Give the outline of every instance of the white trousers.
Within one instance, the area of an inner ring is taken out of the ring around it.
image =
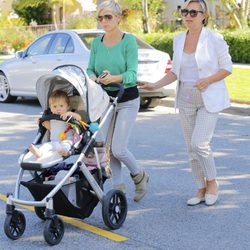
[[[180,118],[184,136],[185,141],[187,145],[188,152],[190,164],[192,169],[192,173],[195,181],[199,189],[206,187],[206,180],[212,180],[216,178],[216,169],[212,152],[210,147],[210,143],[213,135],[218,117],[218,113],[211,113],[207,111],[205,107],[202,99],[201,92],[195,88],[191,86],[186,86],[181,83],[180,89],[178,95],[178,103]]]

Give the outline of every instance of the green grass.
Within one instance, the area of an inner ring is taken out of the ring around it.
[[[233,67],[233,72],[230,76],[226,78],[226,84],[228,88],[229,94],[231,101],[239,103],[246,103],[250,104],[250,68],[239,68]]]

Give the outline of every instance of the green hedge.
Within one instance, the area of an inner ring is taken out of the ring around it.
[[[229,46],[230,56],[231,54],[232,60],[233,62],[238,63],[250,63],[250,31],[246,30],[248,31],[237,31],[233,32],[223,31],[220,32],[224,37]],[[172,59],[173,53],[173,38],[178,34],[176,33],[166,33],[158,34],[147,34],[139,35],[139,36],[154,47],[162,51],[168,52]]]
[[[229,50],[230,54],[232,57],[232,61],[236,63],[250,63],[250,31],[237,31],[233,32],[221,32],[222,35],[223,33],[224,38],[228,44],[229,46]]]

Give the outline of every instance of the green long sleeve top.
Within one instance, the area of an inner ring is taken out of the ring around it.
[[[94,76],[98,77],[104,70],[108,70],[111,75],[122,75],[122,81],[125,89],[131,87],[136,86],[137,79],[138,57],[138,48],[137,43],[134,37],[130,34],[126,33],[122,40],[112,47],[107,47],[102,41],[102,37],[96,37],[93,41],[91,47],[90,59],[88,65],[87,74],[90,76]],[[113,88],[109,88],[110,90],[114,90]]]

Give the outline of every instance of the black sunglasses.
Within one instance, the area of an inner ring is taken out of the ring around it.
[[[113,19],[113,15],[107,14],[103,16],[99,16],[96,18],[98,22],[102,22],[103,20],[108,21],[112,20]]]
[[[182,9],[181,11],[181,15],[184,17],[188,16],[189,13],[191,17],[195,17],[199,14],[197,13],[202,13],[202,14],[205,12],[201,11],[200,11],[192,9],[190,10],[186,9]]]

